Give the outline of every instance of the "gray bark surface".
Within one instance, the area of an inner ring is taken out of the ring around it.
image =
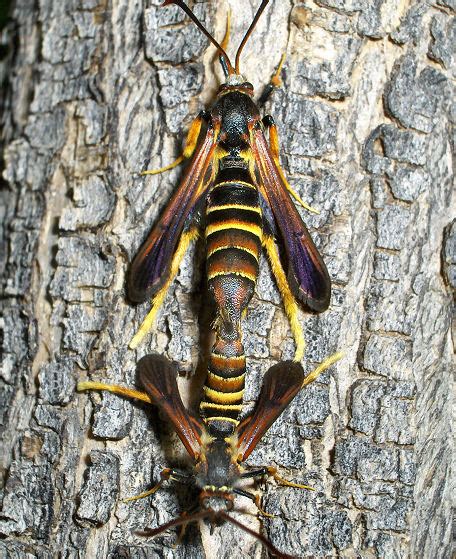
[[[1,195],[2,343],[2,499],[0,556],[10,558],[266,557],[262,544],[232,526],[223,526],[210,535],[206,526],[190,527],[181,544],[173,531],[149,540],[133,532],[171,520],[192,505],[196,496],[188,487],[171,484],[146,500],[123,502],[156,484],[161,468],[185,464],[185,453],[176,436],[153,408],[106,394],[75,393],[76,382],[87,378],[135,386],[135,364],[144,353],[160,352],[181,365],[180,388],[188,400],[197,401],[210,339],[211,317],[204,288],[204,248],[200,242],[185,258],[151,335],[138,351],[128,350],[128,342],[151,305],[132,306],[125,298],[125,280],[129,262],[176,188],[182,169],[144,179],[136,172],[169,164],[178,153],[191,118],[214,98],[221,72],[214,62],[214,49],[176,7],[158,8],[160,2],[89,0],[15,0],[10,24],[2,34],[3,60],[2,128],[4,167]],[[283,477],[315,487],[313,492],[264,483],[263,507],[275,517],[262,520],[244,514],[242,521],[263,532],[282,550],[299,557],[451,558],[451,548],[453,358],[452,307],[456,276],[455,190],[452,175],[456,22],[454,0],[319,0],[302,2],[283,0],[272,2],[244,52],[242,70],[259,92],[285,52],[284,87],[274,93],[266,109],[278,121],[283,165],[294,188],[320,215],[302,212],[333,278],[332,306],[318,317],[302,313],[308,345],[304,365],[308,371],[336,350],[346,350],[345,358],[300,394],[251,455],[247,466],[277,465]],[[266,258],[244,326],[248,362],[247,401],[254,402],[268,366],[293,355],[293,339]],[[258,1],[198,2],[195,12],[222,38],[227,5],[233,9],[231,53],[246,30]],[[240,497],[238,503],[254,514],[256,510]]]

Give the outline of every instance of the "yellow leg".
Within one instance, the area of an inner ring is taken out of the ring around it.
[[[140,494],[132,497],[129,497],[122,500],[125,502],[129,502],[139,500],[147,497],[153,494],[163,485],[164,481],[162,480],[156,485],[151,489]]]
[[[275,124],[271,124],[269,127],[269,137],[271,153],[273,156],[274,160],[278,165],[279,163],[279,149],[280,151],[279,143],[277,126]]]
[[[171,477],[172,470],[166,467],[161,473],[161,481],[157,484],[151,489],[140,494],[139,495],[123,499],[124,502],[129,502],[139,500],[147,497],[155,493],[163,484],[166,481]]]
[[[344,357],[344,352],[337,352],[324,360],[319,366],[306,377],[302,384],[302,388],[313,382],[321,373],[330,367],[330,366]]]
[[[287,480],[278,475],[277,470],[275,467],[268,467],[267,470],[268,470],[268,474],[272,476],[276,481],[282,485],[283,485],[296,488],[305,489],[313,491],[315,491],[315,489],[309,486],[301,484],[294,483]]]
[[[172,169],[176,167],[183,161],[188,158],[192,156],[196,147],[202,124],[203,118],[201,114],[196,117],[192,123],[188,133],[184,147],[183,153],[172,163],[168,165],[158,169],[151,170],[147,170],[140,173],[140,175],[153,175],[161,173]]]
[[[286,313],[289,320],[292,333],[295,340],[296,347],[294,361],[300,362],[304,355],[306,345],[302,326],[299,317],[298,305],[291,291],[282,266],[279,256],[278,251],[273,238],[269,236],[265,236],[263,240],[275,279],[282,297]]]
[[[110,392],[118,395],[136,399],[143,401],[147,403],[153,403],[148,394],[142,392],[117,385],[114,385],[91,381],[85,381],[77,383],[77,391],[96,390],[101,390]]]
[[[177,273],[181,262],[189,246],[198,236],[198,229],[195,227],[182,234],[171,264],[169,277],[163,287],[158,291],[153,300],[152,307],[151,309],[143,321],[140,327],[129,343],[129,348],[134,349],[139,345],[150,330],[154,322],[156,315],[164,300],[169,288]]]
[[[280,76],[282,69],[284,63],[286,58],[286,53],[283,53],[277,69],[273,76],[272,77],[270,83],[275,87],[282,87],[283,83]]]
[[[148,175],[155,175],[172,169],[176,167],[181,163],[184,161],[184,155],[182,154],[172,163],[166,166],[157,169],[149,170],[142,171],[140,174],[141,176]]]
[[[270,148],[279,173],[282,180],[286,188],[292,197],[303,207],[307,210],[312,213],[319,214],[319,211],[304,202],[291,186],[287,180],[283,171],[280,165],[279,158],[279,143],[277,127],[274,123],[269,126],[269,132]]]
[[[285,52],[282,56],[278,66],[270,81],[266,86],[263,91],[258,100],[259,105],[262,106],[268,101],[274,89],[282,87],[283,83],[280,76],[282,69],[286,56]]]
[[[226,52],[227,50],[230,36],[231,20],[231,10],[229,7],[227,11],[227,16],[225,34],[223,39],[220,45]]]
[[[258,495],[255,495],[255,500],[254,502],[259,511],[262,516],[269,518],[275,518],[275,515],[268,513],[262,508],[260,501],[261,499],[260,495],[256,494]]]

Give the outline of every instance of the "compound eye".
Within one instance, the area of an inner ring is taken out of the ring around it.
[[[242,87],[253,90],[254,89],[252,84],[249,82],[244,82],[242,85]]]
[[[228,511],[233,509],[234,504],[233,501],[229,499],[225,499],[225,504],[226,508]]]

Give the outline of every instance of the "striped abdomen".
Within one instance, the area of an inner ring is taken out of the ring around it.
[[[240,325],[241,317],[253,295],[258,272],[258,266],[262,237],[262,215],[256,187],[248,182],[231,180],[217,183],[210,192],[206,217],[207,267],[208,287],[217,307],[217,315],[215,323],[216,339],[209,361],[208,374],[200,409],[210,428],[227,430],[236,426],[242,407],[245,371],[245,358]]]

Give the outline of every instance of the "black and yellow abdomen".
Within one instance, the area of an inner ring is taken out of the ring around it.
[[[262,220],[261,209],[258,202],[258,193],[255,187],[247,183],[235,182],[223,182],[215,186],[211,193],[207,208],[206,221],[207,263],[207,275],[210,289],[216,289],[216,281],[218,277],[223,281],[226,277],[237,276],[249,280],[248,288],[254,288],[258,272],[258,263],[261,246],[262,234]]]
[[[215,184],[209,196],[206,215],[207,271],[208,287],[217,309],[217,316],[215,324],[216,338],[210,357],[207,378],[200,410],[210,428],[226,430],[233,429],[237,424],[242,407],[245,373],[245,358],[240,323],[242,315],[253,295],[259,269],[259,261],[262,239],[262,215],[257,189],[250,181],[247,173],[241,173],[246,180],[224,180],[223,171],[220,176],[221,181]]]

